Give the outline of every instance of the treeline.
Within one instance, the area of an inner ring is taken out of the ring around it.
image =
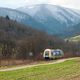
[[[42,59],[43,57],[42,58],[42,54],[44,50],[44,49],[49,48],[55,49],[58,48],[63,50],[65,54],[65,57],[75,56],[79,56],[80,44],[77,44],[71,43],[67,41],[66,42],[63,40],[53,36],[54,35],[49,35],[45,32],[40,31],[32,28],[28,26],[23,25],[16,22],[17,21],[10,20],[8,16],[4,17],[6,18],[0,17],[0,60],[4,60],[4,59],[8,60],[9,58],[9,60],[14,59],[20,59],[24,60],[29,59],[37,60],[38,59]]]

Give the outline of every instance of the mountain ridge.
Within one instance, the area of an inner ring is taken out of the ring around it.
[[[41,30],[48,33],[49,34],[61,37],[66,37],[67,35],[68,34],[70,35],[67,36],[73,36],[72,32],[70,32],[71,31],[74,29],[74,25],[78,24],[80,21],[80,13],[79,11],[66,8],[60,6],[50,5],[46,5],[48,4],[44,5],[43,4],[41,5],[32,6],[25,8],[28,9],[27,11],[22,8],[22,9],[20,8],[22,10],[14,9],[0,8],[0,16],[4,16],[4,18],[7,14],[12,20],[15,20],[23,24],[33,27],[33,28]],[[69,34],[69,33],[69,32],[71,33]]]
[[[42,24],[43,24],[46,31],[51,34],[57,35],[61,36],[59,35],[64,35],[62,36],[66,35],[65,32],[66,31],[73,29],[73,27],[71,26],[77,25],[80,21],[80,11],[66,8],[59,6],[51,5],[47,4],[49,5],[45,4],[40,4],[42,5],[37,5],[24,7],[16,9],[18,10],[25,13],[29,14],[31,16],[36,20]]]

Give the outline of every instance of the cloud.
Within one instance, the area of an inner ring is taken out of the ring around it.
[[[47,4],[49,0],[26,0],[26,4],[28,5],[39,4]]]
[[[80,0],[49,0],[49,3],[52,4],[59,5],[72,8],[79,9],[80,9]]]
[[[3,7],[15,8],[23,6],[27,5],[25,6],[29,5],[40,4],[48,4],[59,5],[72,8],[80,9],[80,0],[0,0],[0,6]]]
[[[0,0],[0,7],[6,7],[11,8],[15,8],[25,4],[26,2],[26,0]]]
[[[3,7],[15,8],[23,6],[27,5],[25,6],[29,5],[40,4],[45,4],[46,3],[47,4],[49,0],[0,0],[0,6]]]

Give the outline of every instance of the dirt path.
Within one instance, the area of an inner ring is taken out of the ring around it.
[[[21,66],[13,68],[1,69],[0,72],[9,71],[17,70],[27,68],[39,66],[44,65],[54,64],[64,62],[64,61],[73,59],[75,58],[70,58],[68,59],[64,59],[56,60],[55,62],[51,62],[47,63],[48,62],[41,64],[29,65]]]

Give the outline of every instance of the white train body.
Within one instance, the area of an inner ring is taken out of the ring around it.
[[[43,55],[44,58],[47,59],[51,59],[60,58],[64,56],[64,54],[62,50],[60,49],[45,49]]]

